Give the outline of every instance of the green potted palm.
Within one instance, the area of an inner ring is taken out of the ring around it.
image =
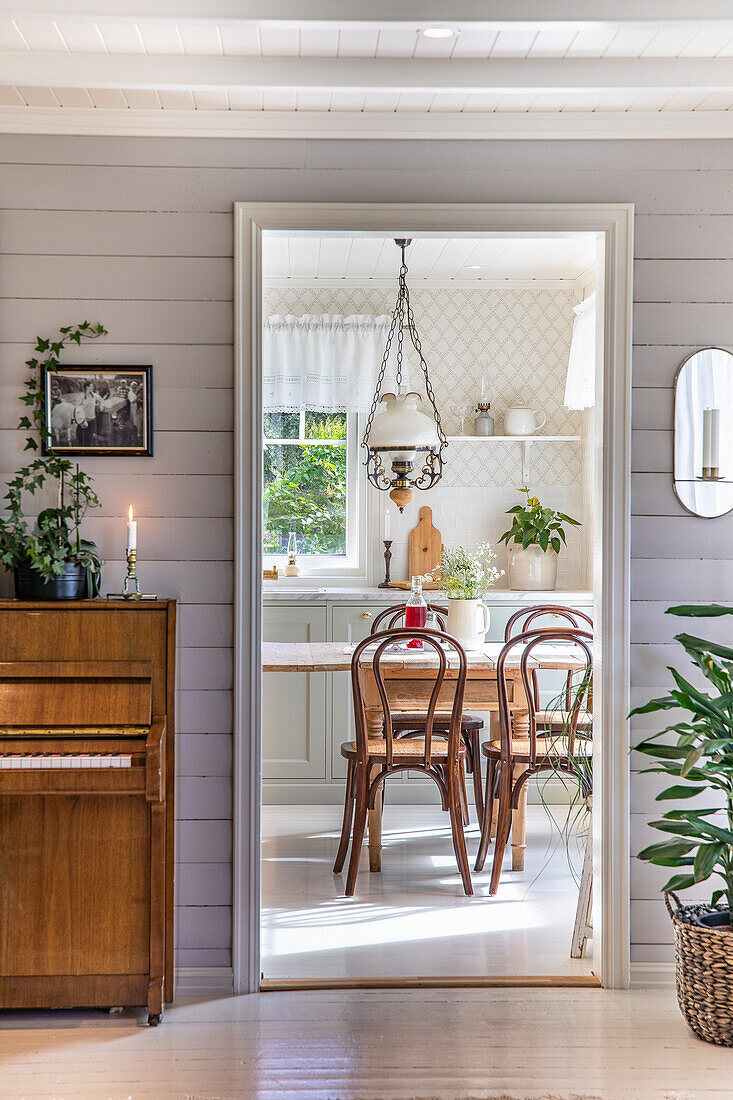
[[[6,514],[0,518],[0,562],[13,572],[16,597],[20,599],[62,599],[92,597],[99,592],[101,562],[94,544],[81,536],[81,523],[87,511],[100,505],[88,476],[67,458],[55,453],[49,445],[50,434],[46,424],[44,386],[44,371],[55,368],[66,344],[99,337],[107,333],[101,324],[84,323],[61,328],[57,341],[38,337],[35,348],[36,356],[27,361],[29,372],[22,401],[27,407],[17,426],[28,433],[24,449],[35,453],[35,457],[9,480],[5,496]],[[24,510],[26,497],[40,499],[50,489],[57,497],[55,504],[42,508],[35,518],[28,518]],[[42,454],[41,441],[46,441],[47,454]]]
[[[566,540],[564,525],[580,526],[580,522],[557,510],[543,507],[538,498],[531,495],[528,487],[519,490],[526,495],[526,501],[509,509],[506,514],[513,516],[512,526],[500,536],[499,541],[506,543],[508,550],[508,570],[509,588],[513,590],[553,591],[556,587],[558,555]]]
[[[674,925],[678,999],[687,1023],[703,1040],[733,1046],[733,843],[733,647],[684,633],[675,636],[699,673],[707,680],[710,690],[701,690],[673,668],[669,669],[675,685],[669,693],[631,711],[632,715],[669,711],[681,712],[681,717],[645,738],[635,749],[653,762],[647,770],[671,777],[674,782],[658,794],[655,799],[672,807],[650,825],[666,837],[641,851],[638,858],[674,871],[661,888]],[[714,604],[668,608],[668,615],[710,619],[733,614],[733,607]],[[710,903],[681,905],[676,893],[711,880]],[[707,804],[688,807],[689,800],[707,795]]]

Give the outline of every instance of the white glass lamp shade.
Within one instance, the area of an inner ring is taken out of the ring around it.
[[[441,446],[434,418],[421,411],[422,399],[419,394],[413,393],[398,395],[387,393],[381,399],[385,406],[384,410],[375,417],[371,430],[368,444],[371,449],[390,452],[391,459],[406,462],[414,462],[416,450],[437,449]]]

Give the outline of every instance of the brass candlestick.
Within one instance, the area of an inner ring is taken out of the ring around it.
[[[377,586],[380,588],[389,588],[393,587],[390,580],[390,564],[392,555],[391,550],[392,540],[383,540],[384,547],[385,575],[384,581]]]
[[[140,584],[136,569],[137,549],[126,549],[125,554],[127,569],[121,592],[107,594],[107,599],[144,600],[157,600],[157,594],[141,593]]]
[[[127,573],[123,583],[122,595],[126,597],[133,598],[140,596],[140,586],[136,571],[137,552],[135,548],[126,550]]]

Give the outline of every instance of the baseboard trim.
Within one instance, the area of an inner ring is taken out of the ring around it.
[[[175,973],[175,996],[203,995],[218,996],[233,996],[233,972],[231,967],[177,967]]]
[[[573,976],[567,975],[510,976],[440,977],[371,978],[291,979],[261,978],[260,992],[294,991],[391,989],[395,990],[433,988],[441,989],[460,988],[470,989],[485,988],[550,988],[557,987],[580,988],[602,988],[594,974]]]
[[[630,983],[632,988],[647,987],[673,986],[675,982],[675,964],[671,963],[632,963],[630,969]]]

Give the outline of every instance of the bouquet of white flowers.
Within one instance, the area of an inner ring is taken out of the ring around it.
[[[505,572],[495,567],[496,555],[489,543],[481,543],[473,554],[462,547],[451,549],[443,549],[440,567],[435,580],[445,592],[448,598],[469,600],[483,598],[488,588],[493,585]]]

